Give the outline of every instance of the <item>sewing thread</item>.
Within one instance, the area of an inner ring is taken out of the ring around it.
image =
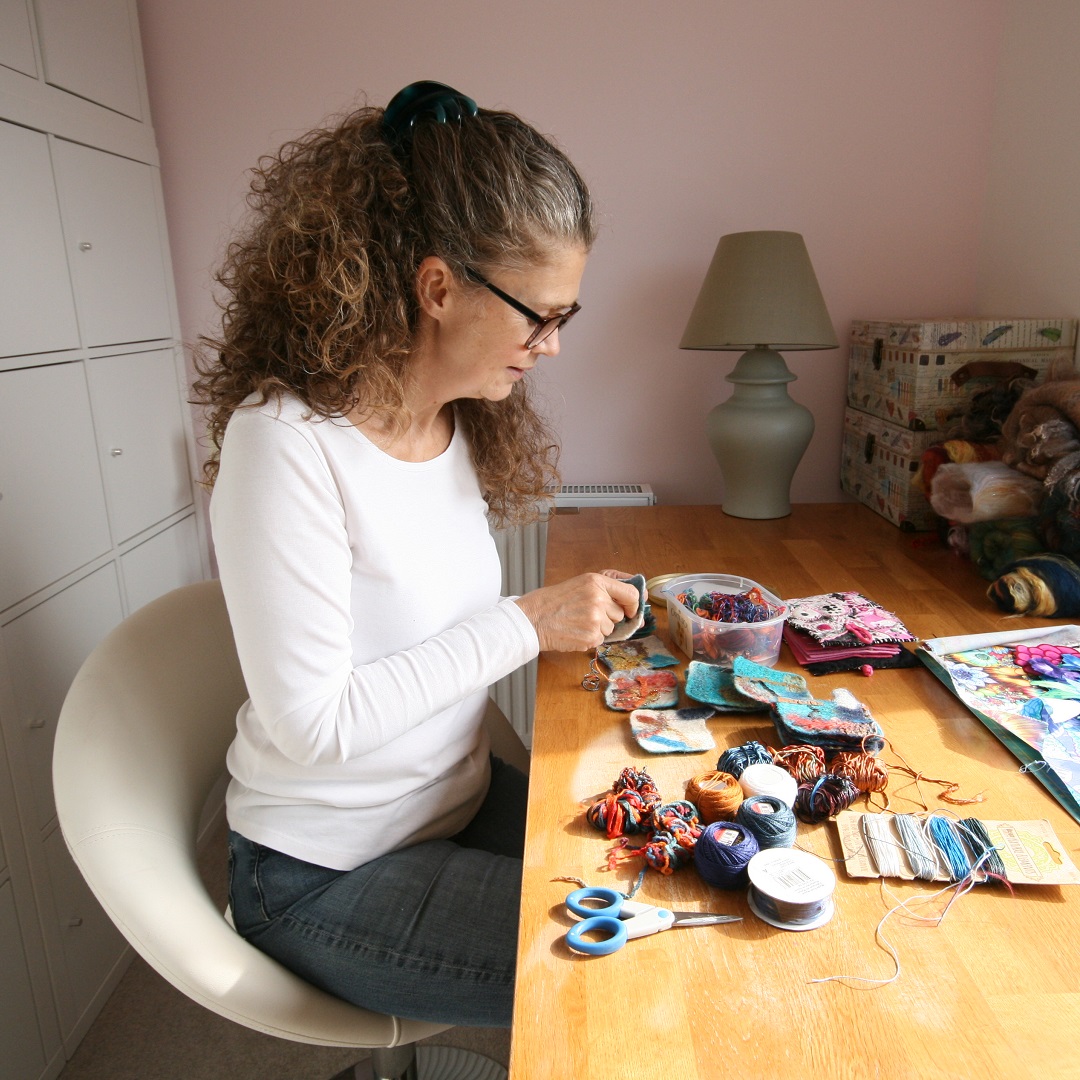
[[[760,850],[757,840],[749,829],[737,823],[729,822],[716,822],[705,827],[694,848],[693,860],[699,874],[709,885],[726,889],[734,889],[746,884],[747,867],[751,860]]]
[[[743,772],[738,781],[746,797],[757,795],[772,795],[782,799],[789,807],[794,805],[798,786],[797,781],[785,769],[773,764],[758,763],[747,767]]]
[[[744,800],[738,807],[735,820],[753,833],[761,849],[776,847],[791,847],[796,839],[797,824],[795,816],[790,806],[777,796],[769,795],[754,795]]]
[[[859,796],[859,790],[847,777],[826,773],[811,783],[799,784],[793,808],[797,817],[808,823],[816,823],[824,821],[849,808]]]
[[[753,764],[767,764],[773,762],[773,754],[762,744],[754,739],[738,746],[723,751],[717,763],[717,771],[724,772],[738,779],[746,768]]]
[[[736,813],[744,797],[743,789],[733,775],[722,771],[711,771],[691,778],[686,784],[686,798],[696,806],[702,821],[707,824],[723,820],[735,820]]]
[[[772,762],[785,769],[800,783],[814,781],[827,771],[824,751],[821,747],[805,744],[794,744],[772,751]]]

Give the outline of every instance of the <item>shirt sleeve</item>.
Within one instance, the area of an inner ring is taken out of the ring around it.
[[[248,693],[267,738],[285,756],[303,765],[338,763],[369,753],[516,669],[539,652],[535,629],[516,603],[507,598],[412,647],[356,667],[352,664],[351,553],[340,496],[319,449],[298,429],[261,410],[238,410],[229,422],[210,511],[218,567]]]

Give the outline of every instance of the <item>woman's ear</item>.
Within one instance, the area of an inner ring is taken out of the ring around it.
[[[438,256],[427,256],[421,263],[417,271],[416,282],[418,301],[423,312],[439,322],[445,317],[457,284],[448,264]]]

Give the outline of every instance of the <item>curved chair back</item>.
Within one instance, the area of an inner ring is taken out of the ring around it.
[[[226,753],[234,734],[236,712],[247,696],[219,583],[211,581],[176,589],[129,616],[94,649],[75,678],[61,712],[54,750],[53,773],[59,821],[67,846],[93,893],[136,951],[171,984],[207,1008],[245,1026],[294,1041],[355,1048],[391,1047],[436,1034],[447,1026],[386,1016],[357,1008],[310,985],[249,944],[229,926],[198,875],[195,836],[206,800],[223,773]]]

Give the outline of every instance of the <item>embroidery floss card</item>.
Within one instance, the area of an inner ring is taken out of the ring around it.
[[[706,725],[706,720],[715,714],[713,708],[700,707],[680,709],[637,709],[630,713],[630,726],[635,739],[641,747],[651,753],[696,753],[715,749],[716,744]]]
[[[657,669],[642,668],[613,672],[604,689],[604,699],[607,706],[616,711],[628,712],[642,708],[665,708],[677,706],[678,700],[678,682],[676,674],[669,669]]]

